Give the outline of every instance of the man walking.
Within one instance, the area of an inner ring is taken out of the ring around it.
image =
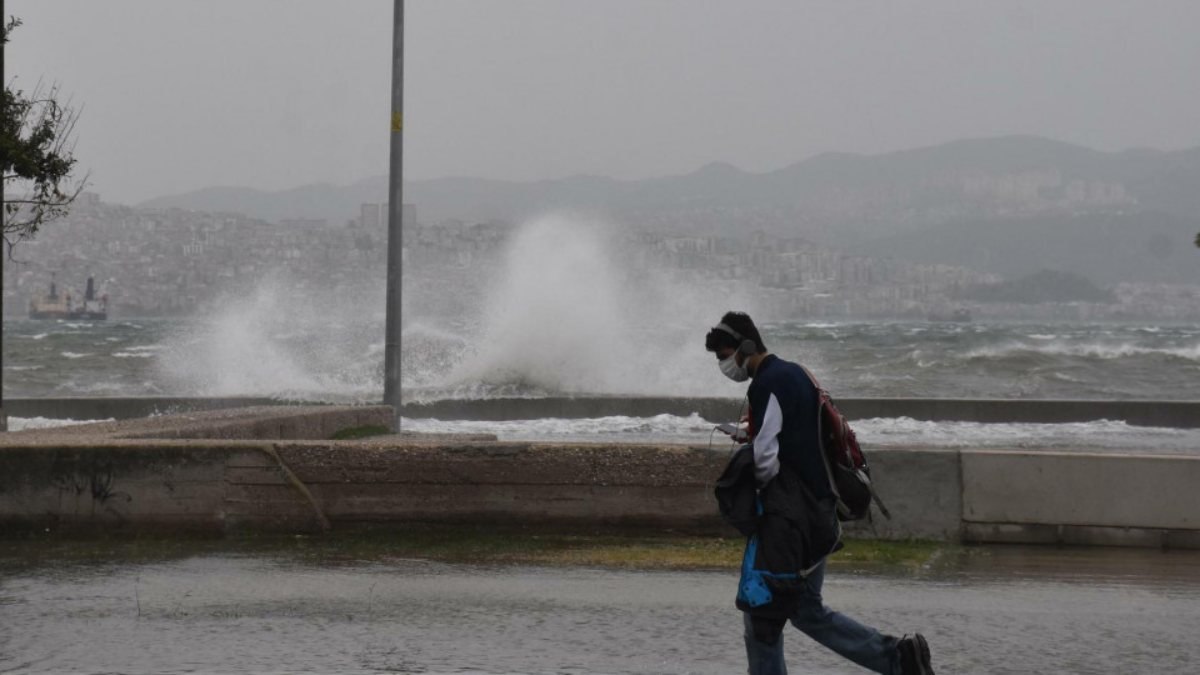
[[[721,372],[737,383],[752,379],[747,395],[750,409],[748,434],[750,438],[759,517],[756,533],[748,542],[737,604],[744,611],[745,639],[750,675],[786,675],[782,631],[788,621],[815,641],[869,670],[890,675],[933,675],[928,644],[919,633],[903,638],[890,637],[824,606],[821,594],[826,556],[841,547],[834,495],[819,440],[817,421],[819,400],[817,388],[802,367],[769,354],[758,330],[747,313],[729,312],[706,335],[705,348],[716,355]],[[748,582],[747,570],[766,570]]]

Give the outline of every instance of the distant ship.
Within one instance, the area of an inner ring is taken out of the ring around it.
[[[96,296],[94,278],[88,277],[84,299],[81,305],[75,307],[69,292],[59,293],[53,273],[48,295],[37,298],[30,300],[29,315],[30,319],[62,319],[107,321],[107,305],[108,299],[106,294]]]
[[[90,275],[87,280],[83,305],[69,309],[68,318],[72,319],[95,320],[102,321],[107,320],[107,306],[108,298],[106,293],[97,297],[95,291],[94,278]]]
[[[34,298],[30,299],[29,317],[33,319],[63,319],[68,318],[70,309],[70,299],[69,294],[59,295],[57,287],[55,277],[52,273],[49,293],[41,298]]]

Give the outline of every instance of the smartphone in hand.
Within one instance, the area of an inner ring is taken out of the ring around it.
[[[716,429],[730,436],[735,442],[745,442],[748,440],[748,436],[745,430],[734,424],[730,423],[724,423],[716,426]]]

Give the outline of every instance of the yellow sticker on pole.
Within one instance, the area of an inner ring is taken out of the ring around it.
[[[402,112],[393,112],[391,118],[391,132],[398,132],[402,131]]]

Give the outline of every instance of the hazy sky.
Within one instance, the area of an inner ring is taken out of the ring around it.
[[[530,0],[409,0],[406,13],[406,178],[466,175],[524,180],[587,173],[632,178],[687,172],[719,159],[753,171],[771,170],[828,150],[874,153],[978,136],[1037,134],[1107,150],[1146,146],[1171,150],[1200,144],[1200,2],[1159,0],[993,1],[948,0],[917,2],[868,1]],[[392,0],[8,0],[6,10],[26,21],[7,48],[6,77],[27,89],[45,77],[84,106],[76,147],[81,166],[107,201],[128,202],[215,185],[243,185],[273,190],[319,181],[344,184],[387,171]]]

